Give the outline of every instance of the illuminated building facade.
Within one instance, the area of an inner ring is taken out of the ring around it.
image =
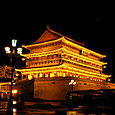
[[[1,67],[0,65],[0,101],[2,99],[6,99],[7,98],[8,100],[10,89],[10,84],[9,86],[10,79],[8,78],[11,78],[12,68],[6,65],[2,65]]]
[[[6,65],[2,65],[4,66],[0,66],[0,78],[11,78],[12,68]]]
[[[17,69],[18,72],[19,70],[22,74],[22,79],[27,79],[31,80],[31,79],[35,78],[34,83],[34,98],[39,98],[49,100],[64,100],[65,96],[68,91],[71,91],[71,87],[69,84],[72,78],[76,83],[76,84],[73,88],[73,90],[79,90],[100,89],[115,88],[114,84],[107,83],[106,80],[112,76],[103,74],[103,67],[107,64],[99,60],[105,57],[105,56],[88,49],[83,46],[85,45],[80,43],[76,41],[75,41],[68,37],[62,35],[52,30],[48,27],[47,28],[40,38],[37,39],[33,44],[29,45],[24,45],[23,47],[31,51],[27,54],[23,54],[24,57],[26,57],[26,68],[22,69]]]

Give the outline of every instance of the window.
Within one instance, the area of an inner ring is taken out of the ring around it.
[[[87,85],[87,83],[84,83],[84,85]]]
[[[52,82],[52,84],[55,84],[55,82]]]
[[[26,75],[23,75],[23,79],[27,78],[26,77]]]

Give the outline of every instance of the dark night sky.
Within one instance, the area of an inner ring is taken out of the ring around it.
[[[105,5],[104,3],[96,5],[95,3],[92,5],[85,5],[85,4],[78,8],[79,4],[78,5],[72,4],[68,4],[68,6],[64,4],[56,7],[53,5],[48,6],[41,10],[41,8],[36,7],[30,12],[29,13],[30,10],[26,11],[26,10],[22,11],[18,10],[15,14],[14,12],[7,15],[6,14],[6,19],[2,18],[0,29],[1,29],[0,34],[0,60],[1,58],[0,64],[4,63],[5,56],[3,47],[10,43],[10,39],[14,38],[18,39],[20,44],[26,44],[31,43],[37,39],[44,31],[46,27],[46,25],[50,25],[50,28],[64,35],[74,39],[80,42],[84,42],[86,47],[90,49],[99,53],[107,55],[107,58],[104,59],[104,61],[108,62],[107,67],[107,68],[104,73],[111,74],[112,74],[112,78],[114,82],[115,80],[115,75],[113,66],[114,62],[114,58],[113,53],[115,51],[114,44],[114,29],[115,25],[114,18],[113,7],[107,3]]]

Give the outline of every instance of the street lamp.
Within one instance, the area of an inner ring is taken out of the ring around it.
[[[10,53],[11,53],[10,48],[11,47],[5,47],[5,50],[7,54]]]
[[[72,93],[73,91],[73,86],[77,84],[76,83],[74,80],[71,80],[69,83],[69,85],[72,85]],[[72,94],[72,96],[73,96],[73,95]]]
[[[72,110],[73,110],[73,103],[72,105],[73,97],[73,86],[77,84],[76,83],[74,80],[71,80],[69,83],[70,86],[71,84],[72,88],[72,95],[70,95],[72,100],[70,101],[70,105],[69,109]]]
[[[13,78],[14,66],[13,68],[14,64],[13,66],[13,60],[15,53],[19,54],[20,56],[22,53],[22,48],[17,48],[17,53],[15,50],[17,42],[17,40],[13,39],[12,42],[12,48],[8,47],[5,47],[5,50],[7,54],[11,54],[11,61],[12,69],[11,82],[10,94],[8,106],[7,111],[11,113],[10,114],[12,113],[13,115],[13,111],[12,100],[12,92],[13,82]],[[11,49],[12,49],[12,50],[11,51]]]
[[[71,84],[72,88],[72,99],[73,97],[73,86],[77,84],[76,83],[74,80],[71,80],[69,83],[70,86]]]

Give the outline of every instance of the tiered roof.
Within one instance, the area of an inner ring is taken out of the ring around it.
[[[83,46],[85,45],[72,39],[61,34],[50,29],[49,26],[47,26],[45,32],[32,44],[28,45],[24,45],[22,46],[30,50],[29,48],[35,46],[37,46],[41,44],[50,41],[48,42],[58,40],[61,38],[63,38],[67,41],[68,41],[69,44],[71,41],[72,44],[71,45],[75,47],[75,46],[81,48],[79,49],[83,49],[90,52],[94,55],[100,58],[107,57],[104,55],[102,55],[93,51],[88,49]]]

